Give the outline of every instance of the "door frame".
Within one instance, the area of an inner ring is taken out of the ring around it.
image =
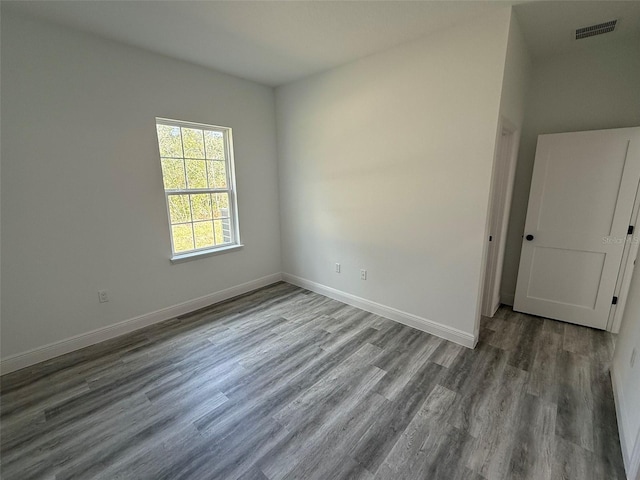
[[[512,122],[504,116],[500,116],[497,133],[497,143],[495,151],[490,194],[487,247],[482,302],[482,316],[493,317],[501,303],[500,290],[501,283],[508,223],[512,200],[520,135],[520,129]]]
[[[616,305],[612,305],[607,324],[606,330],[616,334],[619,332],[626,303],[628,297],[628,293],[639,249],[640,236],[637,230],[640,211],[640,183],[639,183],[629,224],[634,230],[633,234],[628,234],[625,240],[625,248],[623,254],[614,292],[614,295],[618,297],[618,301]]]

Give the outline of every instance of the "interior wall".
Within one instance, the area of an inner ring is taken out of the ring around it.
[[[500,106],[500,114],[504,117],[517,128],[521,128],[524,120],[525,113],[526,99],[530,80],[532,64],[532,60],[518,20],[514,13],[512,14],[509,31],[509,36],[506,57],[503,84],[502,88]]]
[[[534,59],[518,159],[503,271],[501,298],[503,303],[513,304],[529,195],[537,137],[541,134],[640,126],[640,44],[635,40],[594,46],[590,49],[544,59]]]
[[[279,272],[280,257],[274,89],[203,68],[3,11],[1,28],[2,114],[2,201],[2,354],[3,358]],[[240,227],[244,249],[178,264],[170,264],[171,248],[155,128],[155,116],[233,127]],[[99,304],[97,290],[108,289],[110,302]]]
[[[613,365],[614,386],[616,387],[616,393],[618,420],[623,454],[629,477],[632,478],[629,471],[631,456],[634,449],[640,453],[640,446],[635,444],[640,441],[640,384],[640,271],[636,269],[631,282],[628,299],[624,313],[620,332],[617,337]],[[635,348],[636,353],[634,367],[631,366],[631,358]]]
[[[511,8],[504,8],[484,17],[329,71],[278,88],[276,96],[278,126],[281,226],[284,272],[473,335],[478,314],[489,192]],[[360,269],[367,269],[367,280],[360,280]],[[335,273],[335,263],[341,263],[341,273]]]
[[[520,26],[516,16],[512,13],[509,34],[500,104],[500,111],[501,121],[510,127],[515,129],[512,140],[512,148],[516,156],[524,120],[526,100],[529,86],[532,65],[529,51]],[[497,276],[495,284],[498,292],[500,291],[502,270],[506,245],[506,228],[502,236],[499,232],[489,232],[500,241],[495,269]],[[509,211],[515,172],[515,161],[508,173],[509,181],[506,189],[505,208]],[[502,128],[498,128],[497,133],[496,155],[498,155],[499,143],[502,139]],[[504,220],[504,227],[507,228],[508,218],[508,211]],[[494,170],[493,176],[495,182],[496,174]],[[504,215],[504,211],[499,213]],[[492,309],[494,304],[492,299]],[[494,195],[492,191],[492,200]],[[496,301],[500,300],[494,297]]]

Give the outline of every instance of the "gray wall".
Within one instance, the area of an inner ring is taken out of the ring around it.
[[[516,147],[520,139],[526,110],[526,98],[531,76],[531,58],[516,15],[512,14],[511,19],[500,105],[500,114],[503,120],[516,129],[514,133],[514,140]],[[506,247],[506,234],[503,229],[500,241],[495,269],[498,275],[501,275]],[[496,132],[498,143],[501,139],[501,130]],[[508,204],[510,192],[507,185],[506,199]],[[497,287],[500,288],[502,279],[499,277]],[[494,178],[498,173],[494,170],[492,174]],[[490,232],[497,236],[499,232]],[[483,290],[487,289],[488,285],[484,285]],[[495,295],[491,302],[495,302]],[[511,175],[515,174],[512,169]],[[509,222],[507,217],[504,221]],[[492,190],[492,200],[494,195]],[[503,227],[508,226],[503,223]],[[493,289],[492,294],[496,292]]]
[[[126,46],[4,12],[2,16],[2,146],[2,357],[16,354],[279,272],[280,256],[274,92],[271,88]],[[169,232],[155,129],[155,116],[233,127],[235,147],[240,226],[244,250],[172,265]],[[111,299],[108,303],[98,304],[97,289],[108,289]]]
[[[277,89],[280,190],[284,272],[473,335],[479,312],[479,297],[484,256],[488,199],[510,19],[510,7],[487,16]],[[368,269],[367,281],[359,280],[359,269]],[[342,263],[342,274],[334,273],[335,262]]]

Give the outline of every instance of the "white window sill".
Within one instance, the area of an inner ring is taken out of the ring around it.
[[[170,260],[172,264],[181,263],[193,260],[204,257],[213,256],[225,253],[243,248],[244,244],[235,244],[215,249],[192,252],[173,256]]]

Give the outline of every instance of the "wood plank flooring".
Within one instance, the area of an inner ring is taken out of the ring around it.
[[[609,371],[613,337],[603,332],[515,313],[504,306],[493,319],[484,319],[478,348],[471,350],[293,286],[282,282],[224,303],[1,377],[1,475],[3,479],[270,479],[568,479],[624,479]]]

